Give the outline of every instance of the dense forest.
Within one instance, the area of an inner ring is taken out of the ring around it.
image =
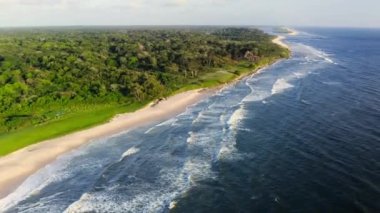
[[[273,37],[257,29],[241,28],[209,28],[205,27],[193,28],[171,28],[46,28],[38,29],[0,29],[0,134],[26,127],[43,124],[53,120],[64,118],[71,113],[83,111],[96,106],[125,105],[136,103],[143,103],[172,94],[182,88],[192,85],[198,85],[207,80],[206,76],[224,69],[239,74],[238,66],[254,70],[259,64],[270,63],[280,58],[288,57],[289,52],[271,42]]]

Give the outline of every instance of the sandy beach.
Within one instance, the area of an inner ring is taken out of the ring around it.
[[[0,200],[16,189],[27,177],[46,165],[54,161],[58,156],[76,148],[94,139],[110,136],[117,133],[154,122],[159,122],[181,113],[189,106],[212,94],[216,90],[204,89],[199,89],[186,92],[175,95],[156,104],[152,104],[144,108],[133,113],[129,113],[118,115],[108,123],[74,133],[61,137],[49,140],[36,144],[30,146],[15,152],[9,155],[0,158]]]
[[[277,36],[276,38],[272,40],[272,42],[281,46],[285,48],[289,49],[289,46],[283,42],[284,41],[282,40],[286,38],[283,36]]]
[[[287,37],[283,36],[277,36],[276,38],[272,40],[272,42],[281,46],[285,48],[290,49],[290,47],[285,43],[282,41]],[[295,36],[299,34],[299,32],[293,29],[289,28],[284,28],[290,33],[286,33],[288,34],[286,35]]]

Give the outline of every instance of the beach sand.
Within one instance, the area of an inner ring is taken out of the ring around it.
[[[286,38],[283,36],[277,36],[276,38],[272,40],[272,42],[281,46],[285,48],[290,49],[288,45],[283,42],[282,40]]]
[[[79,147],[93,139],[105,137],[133,128],[136,128],[154,122],[163,121],[180,113],[186,110],[187,107],[214,93],[215,90],[207,89],[199,89],[178,94],[171,97],[158,103],[152,104],[144,108],[133,113],[128,113],[119,115],[114,118],[108,123],[60,137],[32,145],[0,158],[0,200],[12,192],[29,176],[53,161],[60,155]]]
[[[288,45],[282,41],[287,37],[283,36],[277,36],[276,38],[272,40],[272,42],[281,46],[285,48],[290,49]],[[286,33],[288,34],[286,35],[295,36],[299,34],[299,32],[293,29],[289,28],[284,28],[290,33]]]

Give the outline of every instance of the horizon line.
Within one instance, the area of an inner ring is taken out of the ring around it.
[[[91,27],[280,27],[303,28],[324,28],[357,29],[380,29],[380,26],[376,27],[376,26],[371,27],[367,26],[334,26],[312,25],[268,25],[240,24],[182,24],[127,24],[123,25],[113,24],[99,24],[101,25],[93,24],[75,24],[71,25],[26,25],[4,26],[0,26],[0,29],[19,28],[44,28],[55,27],[59,28],[60,27],[64,28],[77,27],[84,27],[82,28]]]

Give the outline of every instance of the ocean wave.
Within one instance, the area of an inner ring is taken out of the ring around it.
[[[32,196],[38,195],[45,187],[53,183],[58,182],[70,176],[70,172],[64,171],[63,172],[63,168],[67,167],[69,163],[70,159],[87,153],[87,149],[77,149],[65,155],[59,157],[54,163],[46,165],[46,166],[27,178],[14,192],[10,194],[6,197],[0,200],[0,208],[2,211],[6,211],[14,207],[23,200],[24,200]]]
[[[201,123],[214,123],[215,119],[215,115],[214,117],[213,112],[207,111],[203,111],[199,113],[197,117],[193,120],[192,124]]]
[[[273,95],[282,93],[296,86],[292,83],[298,81],[313,73],[323,67],[334,62],[330,55],[322,51],[307,45],[299,43],[294,43],[292,47],[295,53],[292,59],[281,64],[275,68],[271,67],[265,75],[250,79],[245,82],[252,92],[244,98],[242,102],[250,102],[265,101]],[[256,82],[260,82],[260,84],[256,86]]]
[[[285,79],[281,78],[282,79],[278,79],[274,84],[272,88],[271,93],[272,95],[281,93],[287,90],[288,89],[292,88],[295,86],[291,84],[286,81]]]
[[[322,50],[315,48],[311,46],[300,43],[299,43],[294,47],[296,48],[298,53],[302,53],[306,55],[305,57],[306,61],[317,61],[317,59],[322,59],[322,61],[332,64],[337,64],[331,57],[332,55],[327,53]]]
[[[127,132],[121,132],[123,133],[112,135],[112,136],[96,140],[59,157],[53,162],[47,165],[30,176],[12,193],[0,201],[0,207],[1,211],[19,212],[23,209],[27,212],[48,212],[53,209],[61,209],[66,207],[67,197],[72,194],[79,193],[82,189],[82,184],[92,180],[85,178],[74,182],[70,182],[70,179],[80,176],[80,172],[91,176],[91,171],[95,171],[100,168],[108,164],[110,159],[99,154],[104,152],[105,148],[108,154],[120,149],[117,145],[119,138],[124,136]],[[66,194],[68,189],[71,190],[70,195]],[[113,155],[116,161],[118,153]],[[84,156],[90,158],[84,161]],[[62,186],[61,183],[66,183],[67,185]],[[93,175],[94,179],[97,175]]]
[[[146,134],[150,134],[154,133],[154,131],[160,127],[169,126],[174,126],[178,120],[176,116],[175,118],[170,119],[160,123],[150,128],[143,133]]]
[[[271,95],[270,91],[264,88],[258,89],[260,88],[256,89],[254,93],[251,94],[246,96],[243,100],[243,102],[253,102],[262,101],[271,96]]]
[[[161,123],[156,125],[156,127],[166,126],[169,125],[173,125],[173,122],[174,124],[177,120],[177,119],[175,116],[174,118],[167,120]]]
[[[104,212],[163,212],[168,210],[173,199],[177,196],[177,192],[170,192],[163,190],[153,190],[135,196],[134,198],[127,201],[125,199],[122,195],[116,193],[108,192],[101,192],[93,194],[85,194],[76,202],[71,205],[64,211],[65,213],[86,212],[95,212],[100,210]]]
[[[132,147],[130,148],[122,154],[121,158],[123,159],[124,158],[135,154],[139,152],[140,150],[141,149],[134,147]]]
[[[329,37],[320,35],[317,34],[305,32],[303,31],[298,31],[297,29],[298,35],[296,36],[301,37],[303,37],[307,39],[326,39]]]
[[[216,149],[216,143],[210,142],[210,135],[205,132],[189,132],[189,137],[186,139],[189,151],[196,154],[185,156],[183,166],[167,167],[163,165],[157,177],[155,177],[153,182],[137,181],[126,186],[119,186],[115,187],[108,185],[102,190],[97,190],[83,194],[79,199],[68,207],[64,212],[89,212],[99,210],[106,212],[164,212],[175,207],[177,198],[199,182],[205,179],[215,177],[212,171],[212,157],[213,153]],[[127,186],[129,193],[122,193],[120,189]],[[201,147],[203,151],[201,154],[197,150]]]
[[[189,134],[189,136],[186,140],[186,142],[190,144],[195,142],[196,136],[195,138],[195,134],[191,131],[187,134]]]
[[[227,123],[229,127],[229,131],[225,131],[221,142],[220,148],[217,154],[216,158],[219,160],[227,160],[236,159],[237,154],[238,156],[238,151],[236,147],[236,136],[238,131],[244,131],[244,128],[240,128],[240,125],[242,121],[245,117],[247,113],[247,112],[244,107],[244,102],[241,102],[238,108],[232,114],[227,122]]]
[[[341,82],[331,81],[323,81],[322,83],[327,85],[334,86],[339,86],[343,84]]]
[[[242,103],[239,108],[233,112],[233,113],[227,123],[229,124],[231,129],[236,129],[238,126],[240,122],[244,117],[246,114],[246,110],[245,112],[244,106]]]
[[[168,209],[173,201],[188,185],[188,181],[179,174],[179,169],[163,169],[160,176],[155,179],[157,179],[156,183],[136,183],[128,186],[128,190],[134,193],[125,194],[120,191],[121,186],[113,187],[112,185],[100,191],[88,192],[84,194],[75,202],[70,205],[64,212],[68,213],[75,212],[90,212],[94,211],[111,212],[162,212]]]
[[[204,179],[212,178],[217,176],[212,170],[212,165],[221,146],[220,142],[225,131],[226,120],[230,117],[230,113],[223,111],[220,105],[211,102],[207,104],[202,104],[189,109],[188,116],[184,119],[179,119],[182,115],[176,117],[178,125],[182,125],[186,125],[189,130],[186,137],[178,136],[170,139],[172,143],[181,144],[186,147],[186,154],[182,155],[176,155],[179,164],[169,163],[165,163],[166,159],[171,155],[164,150],[159,151],[152,157],[146,156],[146,151],[140,150],[135,146],[127,150],[122,157],[133,155],[142,156],[147,160],[143,162],[157,163],[160,167],[160,171],[155,176],[153,180],[145,180],[146,177],[138,175],[130,181],[126,181],[128,185],[123,185],[126,180],[120,180],[122,185],[113,186],[120,181],[119,180],[103,183],[103,181],[108,181],[107,177],[101,180],[101,190],[95,190],[88,192],[81,197],[67,208],[65,212],[82,212],[98,210],[105,211],[144,212],[164,212],[175,207],[176,199]],[[109,171],[113,172],[115,167],[128,165],[128,160],[122,164],[116,165]],[[168,128],[169,122],[165,124],[154,128]],[[121,193],[120,190],[124,187],[128,188],[128,193]],[[223,96],[216,100],[223,100]],[[183,126],[177,127],[182,130]],[[174,130],[176,127],[169,127]],[[134,164],[138,163],[133,161]]]
[[[219,151],[218,155],[217,156],[218,160],[231,160],[236,159],[236,155],[238,152],[238,150],[236,148],[236,142],[233,138],[229,138],[231,139],[225,141],[223,145]]]

